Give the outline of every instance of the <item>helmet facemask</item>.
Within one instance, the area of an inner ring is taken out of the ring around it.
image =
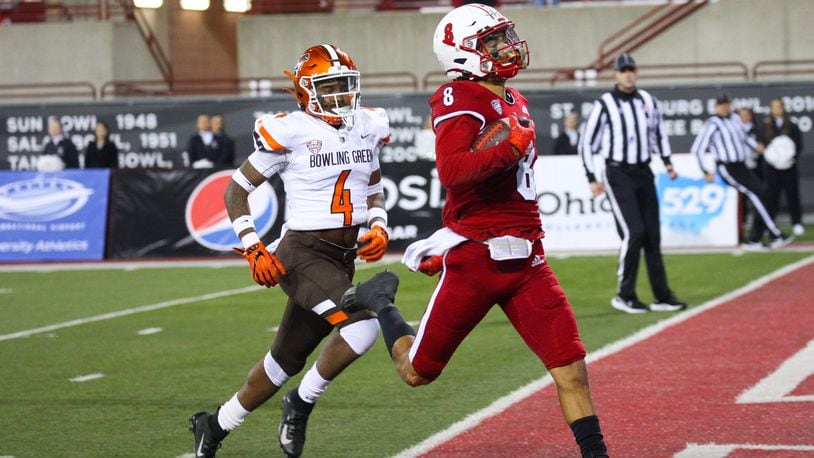
[[[462,39],[461,49],[475,53],[480,56],[480,71],[488,76],[492,76],[504,79],[512,78],[521,70],[527,68],[529,63],[529,56],[527,43],[519,38],[515,31],[512,23],[508,22],[495,27],[487,29],[475,35]]]
[[[351,124],[353,117],[359,106],[360,80],[360,75],[359,71],[343,69],[315,76],[304,76],[300,78],[299,84],[308,94],[308,102],[306,108],[306,112],[323,119],[334,126],[342,123]]]

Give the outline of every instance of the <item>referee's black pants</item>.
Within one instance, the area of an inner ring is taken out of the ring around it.
[[[753,205],[756,213],[753,217],[752,229],[748,238],[748,242],[760,242],[764,233],[767,229],[775,239],[782,236],[774,221],[767,203],[767,191],[759,177],[742,163],[718,163],[717,171],[725,181],[747,197]]]
[[[670,300],[673,295],[668,286],[660,245],[660,232],[659,203],[653,175],[648,165],[634,166],[616,166],[609,163],[605,171],[606,190],[611,203],[618,233],[622,240],[619,257],[617,295],[626,300],[637,298],[635,289],[641,249],[644,248],[646,265],[654,299],[658,302]]]

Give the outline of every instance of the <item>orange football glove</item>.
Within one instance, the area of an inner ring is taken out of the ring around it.
[[[374,262],[379,260],[383,257],[386,248],[389,242],[389,236],[384,228],[378,225],[375,225],[364,235],[357,240],[361,246],[356,252],[359,257],[367,262]]]
[[[531,143],[536,139],[535,125],[532,120],[525,118],[522,121],[516,116],[509,117],[510,131],[510,135],[507,141],[515,148],[515,153],[518,158],[528,156]]]
[[[418,267],[419,271],[429,276],[433,276],[439,272],[443,269],[443,256],[441,255],[432,256],[423,258]]]
[[[268,252],[262,241],[251,245],[248,249],[233,248],[234,251],[245,257],[249,263],[254,281],[259,284],[268,288],[278,285],[280,275],[286,275],[285,269],[276,257]]]

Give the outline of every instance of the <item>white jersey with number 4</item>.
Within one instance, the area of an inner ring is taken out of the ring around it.
[[[321,120],[303,112],[275,115],[264,115],[256,121],[253,136],[256,149],[249,157],[250,163],[267,178],[278,172],[284,183],[287,206],[287,228],[294,230],[322,230],[363,224],[367,222],[367,202],[369,181],[372,173],[380,168],[378,158],[380,146],[389,140],[389,123],[385,111],[380,108],[363,108],[356,112],[352,127],[344,126],[338,129]]]

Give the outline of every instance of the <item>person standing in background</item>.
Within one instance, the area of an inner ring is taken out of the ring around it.
[[[211,123],[210,116],[206,114],[199,114],[196,121],[196,131],[189,139],[187,150],[190,163],[193,168],[210,168],[214,166],[211,155],[212,153],[210,147],[214,138],[214,135],[211,130]]]
[[[622,243],[620,248],[617,293],[611,300],[612,307],[628,313],[644,313],[650,311],[677,311],[686,308],[686,304],[676,298],[669,288],[661,251],[659,202],[650,161],[652,155],[659,155],[671,180],[679,177],[671,163],[671,149],[664,129],[657,99],[647,92],[637,88],[636,62],[630,54],[622,53],[614,63],[616,84],[612,91],[607,92],[594,102],[594,106],[587,120],[580,145],[580,152],[593,197],[607,192]],[[644,252],[648,275],[655,300],[649,307],[639,300],[636,293],[636,282],[642,248]],[[600,182],[595,175],[593,156],[598,151],[606,162],[604,179]]]
[[[235,153],[235,148],[233,139],[224,131],[224,116],[219,113],[211,116],[210,122],[213,139],[210,148],[212,151],[212,161],[215,167],[234,167]]]
[[[755,121],[755,116],[754,111],[750,108],[744,107],[736,110],[743,127],[743,129],[747,137],[752,139],[757,143],[762,143],[762,133],[758,125]],[[762,156],[755,151],[750,149],[747,154],[745,163],[746,167],[754,172],[758,176],[762,178],[763,174],[762,167]]]
[[[707,119],[691,147],[691,153],[695,155],[708,183],[712,183],[716,170],[725,182],[747,197],[756,210],[749,239],[743,246],[745,250],[759,250],[764,249],[761,238],[767,227],[774,238],[770,244],[771,248],[779,248],[788,244],[792,239],[782,234],[776,225],[765,204],[765,188],[760,180],[746,165],[746,159],[749,149],[761,154],[764,150],[764,146],[745,134],[740,117],[732,114],[730,97],[726,94],[721,94],[716,99],[716,115]],[[703,157],[708,150],[712,153],[717,167],[711,171],[704,163]]]
[[[48,123],[49,141],[46,143],[42,155],[53,155],[59,157],[62,161],[65,169],[75,168],[79,168],[79,154],[77,148],[67,135],[64,133],[62,125],[58,118],[54,117],[50,117]]]
[[[763,138],[764,144],[770,147],[772,142],[778,137],[785,136],[793,141],[795,150],[791,166],[785,169],[778,168],[767,161],[765,167],[765,177],[767,188],[767,204],[773,218],[776,217],[779,207],[781,193],[785,194],[786,201],[792,224],[792,233],[796,236],[803,235],[805,231],[802,221],[802,211],[799,186],[800,179],[797,159],[803,150],[803,144],[801,132],[796,123],[791,120],[785,111],[782,99],[776,98],[770,102],[770,113],[765,122],[763,132]]]
[[[553,153],[556,155],[576,155],[578,151],[579,132],[578,131],[579,120],[577,114],[573,112],[569,112],[563,119],[563,130],[556,139],[554,144]]]
[[[95,129],[95,141],[89,142],[84,153],[84,168],[118,168],[118,148],[110,138],[109,126],[104,121],[97,121]]]

